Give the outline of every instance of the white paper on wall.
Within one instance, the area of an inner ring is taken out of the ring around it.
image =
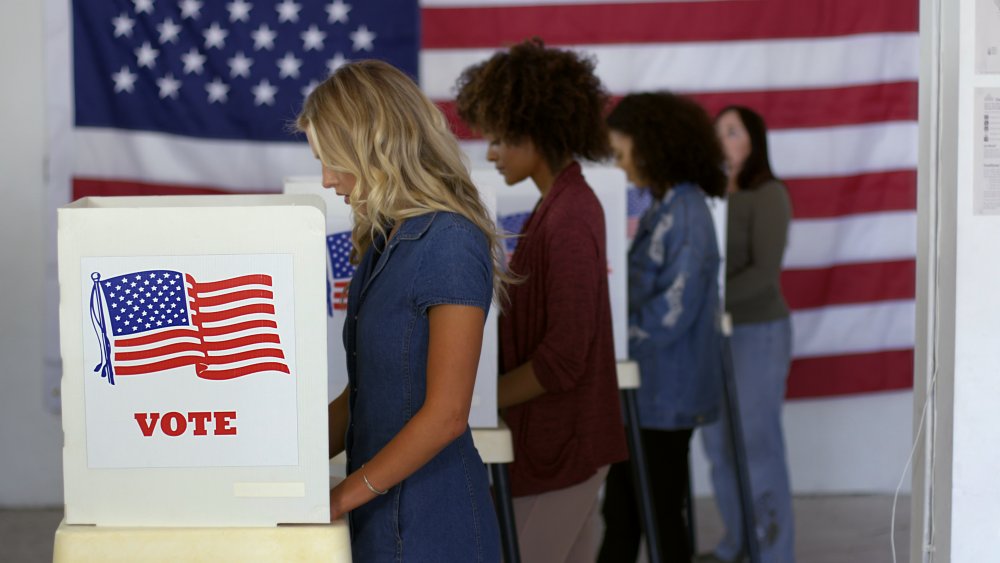
[[[976,0],[976,27],[975,31],[976,51],[975,63],[977,72],[995,74],[1000,72],[1000,0]]]
[[[324,189],[319,177],[292,177],[285,180],[284,192],[288,194],[302,194],[317,195],[323,198],[327,207],[327,276],[328,298],[327,302],[329,370],[328,375],[328,387],[331,400],[340,395],[347,386],[346,356],[342,336],[346,313],[346,291],[349,282],[354,273],[354,268],[348,260],[352,245],[350,236],[353,223],[350,206],[332,190]],[[481,353],[469,421],[471,427],[490,428],[497,426],[496,386],[497,372],[497,345],[496,308],[492,306],[485,326],[483,347]],[[495,216],[495,198],[492,191],[480,187],[480,196]]]
[[[1000,215],[1000,88],[977,88],[975,92],[975,133],[973,157],[974,167],[973,189],[974,215]]]
[[[296,393],[295,330],[292,258],[290,254],[257,254],[249,255],[114,257],[85,257],[80,261],[83,349],[88,468],[270,466],[298,464]]]

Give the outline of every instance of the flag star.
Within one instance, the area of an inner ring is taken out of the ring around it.
[[[145,323],[145,328],[151,328],[151,324],[149,323]]]
[[[289,22],[294,23],[298,21],[301,5],[291,0],[284,0],[275,7],[279,15],[279,22]]]
[[[213,24],[206,30],[202,33],[205,39],[205,46],[206,50],[213,48],[224,48],[225,39],[229,33],[228,30],[222,29],[217,22],[213,22]]]
[[[258,106],[263,105],[274,105],[274,98],[277,92],[277,88],[270,84],[268,80],[264,79],[251,89],[255,99],[254,103]]]
[[[120,296],[119,297],[119,301],[124,301],[124,295]]]
[[[230,21],[235,22],[239,21],[246,22],[249,20],[249,13],[252,8],[252,5],[244,0],[236,0],[225,5],[230,14]]]
[[[136,286],[136,282],[131,282],[130,287],[134,287]]]
[[[143,67],[153,68],[156,64],[156,57],[160,56],[160,51],[149,44],[149,41],[144,41],[142,46],[135,50],[136,65],[137,63],[141,69]]]
[[[153,6],[153,0],[132,0],[137,14],[142,13],[147,13],[152,14],[154,9]]]
[[[138,76],[130,71],[127,66],[123,66],[119,72],[113,74],[112,78],[115,84],[115,88],[114,89],[116,93],[125,92],[131,93],[134,89],[134,84]]]
[[[129,320],[125,320],[123,324],[127,326],[128,324],[129,326],[130,322]]]
[[[151,300],[155,303],[159,301],[160,300],[156,297],[155,297]],[[148,307],[153,308],[153,306],[152,304]]]
[[[122,331],[122,328],[118,328],[117,331],[119,333],[123,332]]]
[[[159,41],[161,45],[169,43],[175,43],[177,40],[180,32],[182,28],[177,24],[172,21],[172,18],[168,18],[161,24],[156,27],[159,32]]]
[[[115,316],[115,320],[118,321],[122,320],[121,319],[121,317],[119,316]]]
[[[268,24],[261,24],[258,29],[251,33],[254,43],[254,49],[257,50],[265,49],[269,50],[273,49],[275,39],[277,34],[266,25]]]
[[[119,284],[118,283],[115,287],[116,290],[120,290],[121,289],[121,285]]]
[[[162,321],[157,321],[156,324],[158,326],[162,326]]]
[[[126,304],[130,306],[133,304],[133,300],[130,300],[126,301]]]
[[[112,20],[115,29],[114,32],[114,37],[119,37],[123,36],[130,37],[132,33],[135,22],[124,13]]]
[[[173,77],[172,73],[168,73],[167,75],[157,80],[156,83],[159,88],[159,96],[161,99],[172,98],[177,98],[181,82]]]
[[[135,278],[138,280],[139,279],[141,279],[142,275],[140,274],[135,274]]]
[[[217,77],[211,82],[205,85],[205,87],[208,93],[208,100],[210,104],[217,102],[223,103],[227,101],[228,93],[230,87],[226,84],[222,82],[221,78]]]
[[[227,61],[230,67],[230,77],[242,77],[249,78],[250,68],[253,63],[253,60],[247,57],[241,52],[237,52],[235,56]],[[172,285],[175,280],[171,280]]]
[[[148,285],[150,284],[149,280],[145,280],[144,283],[144,285]]]
[[[300,73],[299,70],[302,64],[302,60],[298,59],[289,51],[286,55],[277,61],[280,72],[279,71],[280,78],[289,78],[297,79]]]
[[[337,52],[333,58],[328,60],[326,65],[329,73],[332,74],[338,69],[350,61],[344,57],[342,53]]]
[[[115,297],[115,293],[111,293],[110,292],[109,297],[113,298]]]
[[[319,84],[317,80],[312,80],[300,90],[303,97],[308,97],[312,92]]]
[[[139,308],[138,306],[133,306],[133,311],[136,312],[140,309]],[[131,314],[130,317],[132,316]]]
[[[364,24],[355,31],[350,33],[350,37],[353,43],[353,51],[372,51],[374,47],[374,41],[377,35],[369,30]]]
[[[345,3],[341,0],[335,0],[326,6],[326,10],[328,15],[328,23],[348,23],[348,14],[351,9],[350,5]]]
[[[129,313],[129,319],[130,319],[134,318],[134,314]],[[137,311],[138,309],[138,307],[135,307],[134,310]]]
[[[311,25],[308,30],[300,34],[304,45],[304,51],[317,50],[319,51],[323,49],[325,40],[327,33],[320,31],[316,25]]]
[[[181,58],[184,64],[184,70],[185,74],[195,73],[200,74],[202,73],[206,57],[198,52],[196,48],[192,47],[189,52],[181,56]]]
[[[132,331],[136,331],[138,328],[138,326],[133,326],[132,329]]]
[[[198,0],[183,0],[180,2],[181,14],[181,19],[187,18],[196,19],[200,17],[200,11],[202,7],[202,2]]]

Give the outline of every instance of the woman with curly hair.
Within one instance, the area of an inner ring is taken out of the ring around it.
[[[531,40],[498,53],[486,61],[465,70],[459,81],[458,110],[461,117],[489,140],[488,156],[510,186],[530,177],[542,196],[524,227],[508,268],[524,281],[509,287],[510,305],[501,313],[499,329],[501,373],[497,400],[514,439],[514,461],[510,468],[515,517],[522,558],[527,562],[592,561],[599,537],[598,494],[610,464],[628,457],[619,405],[608,285],[605,225],[601,205],[582,175],[577,158],[600,159],[609,153],[603,115],[607,97],[589,61],[572,52],[547,48],[538,40]]]
[[[629,356],[639,364],[642,383],[638,393],[638,417],[650,475],[655,475],[651,493],[664,561],[689,563],[691,558],[685,507],[688,488],[688,456],[690,439],[694,428],[717,419],[721,397],[723,340],[720,328],[719,277],[720,257],[715,230],[705,196],[723,197],[727,181],[722,171],[723,156],[710,119],[698,103],[666,92],[629,95],[622,99],[607,118],[615,161],[634,185],[650,192],[653,202],[641,219],[628,255]],[[603,508],[606,530],[598,561],[619,563],[636,560],[641,530],[629,465],[617,462],[609,471]]]
[[[503,290],[502,250],[492,220],[468,174],[458,145],[441,113],[402,72],[381,61],[361,61],[341,67],[309,95],[297,120],[322,168],[323,186],[343,196],[353,211],[353,258],[359,263],[348,293],[348,314],[344,329],[349,385],[329,407],[329,451],[331,457],[346,449],[349,475],[330,492],[331,519],[348,515],[354,561],[500,561],[499,533],[484,465],[473,443],[468,421],[486,317],[495,289]]]

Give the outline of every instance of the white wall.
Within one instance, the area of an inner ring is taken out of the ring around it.
[[[39,0],[6,0],[0,19],[0,74],[4,77],[0,90],[0,506],[53,505],[62,503],[60,418],[46,410],[43,380],[43,278],[48,237],[54,236],[54,227],[46,222],[44,173],[45,103],[43,45],[43,7]]]
[[[43,48],[43,3],[36,0],[6,0],[0,21],[0,70],[4,79],[0,91],[0,360],[0,506],[57,505],[62,503],[60,419],[47,410],[43,377],[43,316],[45,311],[43,281],[46,254],[55,232],[45,192],[45,94]],[[843,398],[792,401],[786,406],[785,421],[793,486],[798,493],[891,493],[899,478],[909,449],[911,432],[910,392],[895,392]],[[697,494],[708,494],[709,486],[700,444],[696,442],[694,463]]]

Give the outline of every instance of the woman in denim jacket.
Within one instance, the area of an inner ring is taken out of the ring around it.
[[[626,96],[607,118],[616,164],[625,171],[631,183],[649,191],[654,200],[640,221],[629,254],[629,356],[639,364],[641,376],[638,407],[641,435],[653,481],[653,504],[656,511],[664,560],[689,562],[691,557],[684,506],[688,489],[688,450],[693,428],[711,422],[718,416],[722,377],[722,342],[718,278],[721,258],[706,196],[722,197],[726,181],[721,167],[723,158],[710,118],[696,102],[668,93],[649,93]],[[640,530],[629,466],[624,462],[611,466],[603,511],[607,527],[599,561],[636,561]]]
[[[352,255],[358,266],[349,288],[344,340],[347,353],[348,387],[329,407],[330,457],[346,449],[349,475],[330,492],[331,518],[349,517],[353,559],[359,562],[442,561],[499,562],[499,534],[484,465],[475,447],[467,424],[487,313],[496,287],[503,293],[502,251],[492,220],[468,174],[456,142],[442,114],[403,73],[381,61],[362,61],[342,66],[308,96],[297,122],[322,165],[323,186],[344,197],[353,212]]]

